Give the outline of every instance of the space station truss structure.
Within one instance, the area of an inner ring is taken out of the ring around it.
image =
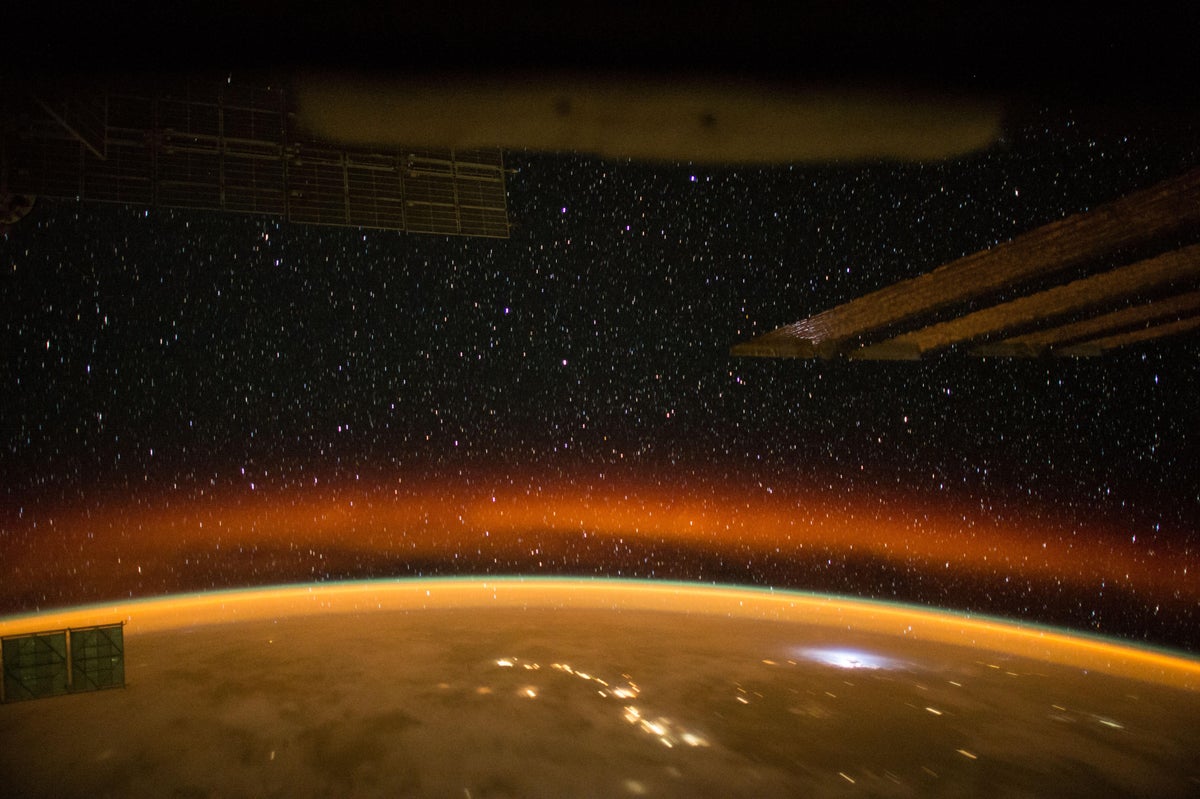
[[[4,133],[8,193],[59,199],[269,215],[299,223],[382,229],[440,235],[505,238],[509,235],[503,156],[499,149],[353,148],[307,135],[288,108],[288,93],[283,86],[251,87],[225,80],[191,81],[33,91],[20,123]]]
[[[1138,192],[1034,230],[992,248],[966,256],[911,279],[902,281],[732,347],[733,356],[788,358],[846,358],[854,360],[917,360],[928,354],[955,351],[990,357],[1086,357],[1104,354],[1115,349],[1200,330],[1200,168]]]
[[[125,686],[123,623],[31,633],[0,638],[0,667],[4,673],[0,684],[0,702],[7,703]]]

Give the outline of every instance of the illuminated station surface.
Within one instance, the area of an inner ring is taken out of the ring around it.
[[[0,776],[19,796],[138,795],[666,795],[779,796],[813,793],[896,795],[975,792],[1194,795],[1200,776],[1193,755],[1200,743],[1200,661],[1181,655],[992,619],[826,595],[675,583],[511,578],[341,583],[176,596],[5,618],[0,624],[3,636],[90,623],[125,622],[127,688],[6,705],[0,711]]]

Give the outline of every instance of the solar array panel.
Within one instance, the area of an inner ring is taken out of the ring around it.
[[[69,682],[69,673],[66,649],[66,631],[56,631],[4,638],[0,650],[4,673],[4,701],[8,702],[62,695],[68,692]]]
[[[71,646],[71,692],[97,690],[125,686],[123,627],[119,624],[70,630]]]
[[[975,355],[1012,357],[1093,356],[1121,346],[1200,330],[1200,192],[1200,169],[1193,170],[1105,204],[1043,226],[987,250],[977,252],[734,346],[730,353],[737,356],[816,358],[844,357],[869,360],[916,360],[928,353],[961,350]]]
[[[179,86],[113,89],[81,99],[38,100],[45,113],[11,139],[9,187],[12,192],[55,198],[274,215],[299,223],[364,227],[434,234],[507,238],[509,231],[503,159],[500,150],[359,149],[314,140],[296,127],[287,111],[285,89],[191,83]],[[81,122],[73,128],[63,118],[70,114]]]
[[[0,664],[3,670],[3,683],[0,698],[6,703],[125,686],[123,625],[119,623],[92,627],[31,633],[0,639]]]

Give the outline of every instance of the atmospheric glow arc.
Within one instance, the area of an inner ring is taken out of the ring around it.
[[[910,641],[959,646],[1053,662],[1061,665],[1192,690],[1200,690],[1200,659],[1108,640],[990,618],[838,596],[695,584],[599,579],[516,578],[478,579],[445,578],[300,585],[183,595],[83,607],[0,619],[0,635],[124,620],[130,636],[176,628],[309,615],[485,607],[489,608],[645,610],[684,613],[721,614],[732,617],[826,626],[858,634],[901,636]]]

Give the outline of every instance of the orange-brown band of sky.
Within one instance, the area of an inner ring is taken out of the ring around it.
[[[114,499],[93,507],[31,507],[8,513],[3,548],[5,579],[0,590],[0,612],[28,610],[38,606],[325,577],[403,576],[402,564],[442,565],[448,573],[617,573],[613,564],[693,553],[732,562],[813,563],[830,556],[880,564],[899,573],[968,579],[986,584],[1022,580],[1085,589],[1110,589],[1191,602],[1200,598],[1195,553],[1149,548],[1110,528],[1078,530],[1049,518],[999,521],[986,511],[914,500],[853,502],[811,490],[737,486],[661,487],[647,480],[605,481],[590,484],[570,479],[529,482],[392,478],[342,485],[316,484],[307,488],[190,492],[183,501],[168,492],[137,501]],[[650,565],[639,574],[698,578],[662,562],[658,575]],[[280,553],[290,565],[280,568]]]

